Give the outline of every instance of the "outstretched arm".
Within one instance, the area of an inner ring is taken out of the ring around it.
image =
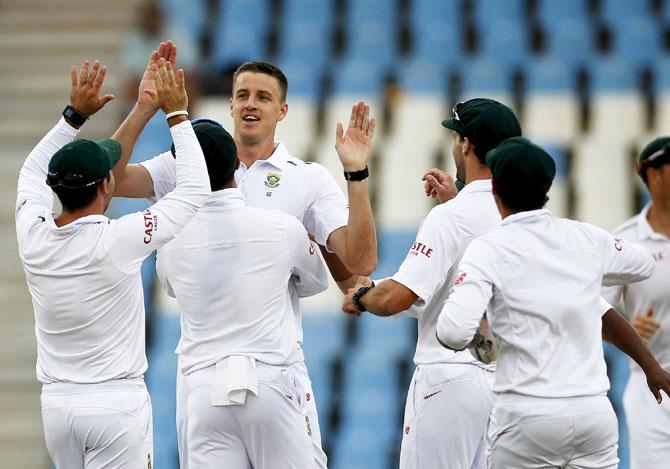
[[[632,327],[616,310],[612,308],[605,313],[602,318],[602,331],[604,338],[613,344],[628,355],[639,364],[646,376],[649,388],[659,404],[662,399],[660,390],[665,391],[666,395],[670,396],[670,374],[662,368],[658,362],[644,344],[642,340]]]
[[[153,183],[147,170],[140,165],[133,164],[128,165],[134,146],[147,123],[155,114],[159,108],[152,68],[160,59],[174,67],[176,60],[177,48],[171,41],[161,42],[158,49],[153,51],[150,57],[145,71],[139,86],[137,101],[130,113],[111,138],[118,141],[122,145],[123,153],[113,170],[116,181],[114,196],[137,198],[145,198],[153,196]]]
[[[406,310],[412,306],[418,297],[414,292],[405,286],[391,279],[387,279],[368,291],[364,295],[359,298],[359,302],[366,310],[375,315],[385,317],[394,315]],[[346,313],[361,316],[362,312],[355,305],[353,301],[353,295],[363,286],[371,286],[360,283],[349,290],[344,300],[342,310]]]
[[[374,271],[377,265],[377,247],[375,227],[365,180],[348,180],[347,185],[349,204],[348,224],[332,232],[328,239],[328,245],[340,258],[346,267],[354,274],[368,276]],[[345,172],[350,173],[365,170],[372,151],[372,144],[376,122],[374,118],[370,119],[370,108],[362,101],[353,106],[349,124],[346,134],[341,123],[337,123],[336,138],[336,149]]]
[[[80,126],[64,118],[42,139],[29,155],[20,171],[17,189],[17,216],[21,208],[28,202],[37,203],[51,210],[53,202],[53,195],[51,189],[45,184],[50,158],[64,145],[74,140],[78,133]],[[106,73],[106,66],[96,60],[91,68],[89,61],[84,61],[79,74],[76,65],[72,66],[70,71],[71,79],[71,91],[70,104],[81,114],[88,118],[98,111],[115,97],[109,94],[100,97],[100,92]]]

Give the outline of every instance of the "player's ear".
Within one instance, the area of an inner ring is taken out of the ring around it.
[[[281,104],[279,116],[278,119],[278,121],[282,121],[286,116],[288,112],[288,104],[285,102]]]

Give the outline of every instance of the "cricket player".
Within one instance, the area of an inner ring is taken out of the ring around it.
[[[637,361],[643,369],[652,392],[660,403],[660,388],[670,393],[670,374],[663,370],[628,323],[600,297],[601,286],[643,280],[651,275],[654,265],[651,255],[641,246],[627,242],[589,224],[554,217],[543,207],[556,170],[554,161],[544,150],[521,137],[507,139],[486,156],[492,175],[493,193],[502,218],[502,224],[470,243],[463,256],[450,294],[438,319],[437,338],[453,351],[463,349],[472,338],[485,310],[498,350],[494,389],[495,400],[488,427],[492,468],[616,468],[618,439],[616,417],[606,394],[609,387],[603,355],[601,334]]]
[[[85,61],[78,75],[76,65],[71,68],[72,87],[70,104],[63,113],[63,117],[30,153],[20,172],[17,191],[16,224],[19,253],[33,301],[37,347],[37,377],[42,384],[42,415],[47,449],[57,468],[152,468],[152,407],[143,379],[147,366],[144,348],[144,307],[140,270],[141,261],[154,250],[171,240],[191,219],[210,194],[204,158],[190,123],[185,117],[188,100],[184,86],[184,70],[174,71],[155,50],[149,63],[153,91],[142,98],[112,139],[99,142],[75,139],[85,121],[112,99],[112,95],[99,96],[107,69],[97,61],[91,66]],[[177,153],[175,190],[145,211],[110,220],[104,214],[114,191],[115,178],[111,170],[122,154],[132,151],[124,144],[133,139],[124,133],[126,127],[141,127],[147,100],[160,106],[166,113]],[[54,215],[52,189],[61,201],[62,212]]]
[[[370,117],[370,107],[361,101],[353,106],[347,131],[338,122],[335,147],[342,163],[348,191],[348,199],[344,197],[332,175],[321,165],[303,161],[291,155],[284,145],[275,141],[276,126],[288,115],[288,82],[282,71],[268,62],[249,62],[240,66],[234,74],[230,109],[234,123],[234,138],[241,163],[235,174],[236,183],[251,207],[276,209],[296,217],[324,250],[330,266],[340,264],[333,277],[344,291],[355,283],[352,274],[367,276],[377,267],[377,252],[375,228],[366,185],[368,174],[367,163],[371,154],[376,120]],[[137,165],[126,165],[127,159],[122,159],[117,166],[120,175],[115,195],[129,197],[144,197],[159,199],[174,186],[174,160],[168,152]],[[327,468],[327,459],[322,449],[315,397],[301,350],[301,360],[291,366],[304,392],[302,401],[313,442],[313,449],[317,467]],[[186,468],[188,463],[185,448],[186,421],[183,382],[179,373],[177,379],[177,425],[181,467]],[[298,294],[294,290],[290,295],[296,320],[298,342],[302,342],[301,314]]]
[[[458,174],[467,184],[458,194],[451,179],[452,199],[433,208],[422,224],[413,245],[397,273],[373,288],[360,285],[350,290],[343,305],[344,312],[359,314],[366,310],[378,316],[390,316],[405,311],[418,319],[418,339],[414,360],[416,367],[407,396],[399,467],[404,469],[449,467],[468,469],[485,467],[485,430],[493,399],[491,387],[494,367],[477,360],[468,350],[457,352],[442,347],[436,339],[436,322],[455,276],[456,266],[468,244],[500,223],[500,216],[496,208],[491,189],[491,173],[484,160],[485,154],[507,138],[522,135],[519,122],[510,108],[494,100],[478,98],[455,105],[452,117],[443,121],[443,125],[452,130],[453,154]]]
[[[294,291],[301,297],[310,296],[327,289],[326,268],[301,223],[293,216],[274,210],[246,207],[244,197],[236,187],[234,173],[239,164],[234,139],[221,126],[210,121],[200,121],[193,126],[204,153],[210,177],[212,196],[178,237],[159,250],[157,268],[160,280],[180,304],[182,331],[180,365],[186,383],[188,424],[187,437],[189,467],[277,468],[307,468],[313,465],[311,442],[301,405],[303,393],[290,366],[301,360],[290,292]]]
[[[633,326],[655,357],[667,371],[670,367],[670,147],[670,137],[661,137],[652,141],[642,150],[637,167],[637,171],[650,193],[651,201],[640,213],[623,224],[614,231],[615,236],[642,244],[651,254],[656,266],[653,275],[646,280],[622,286],[609,287],[603,290],[603,297],[612,304],[617,304],[622,297],[626,311],[629,315]],[[631,361],[631,372],[624,395],[623,402],[629,433],[631,469],[662,467],[670,462],[670,403],[667,399],[658,406],[647,391],[643,370],[635,363]]]

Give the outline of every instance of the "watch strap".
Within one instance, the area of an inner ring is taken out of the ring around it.
[[[79,126],[83,125],[86,121],[89,118],[71,105],[67,105],[63,111],[62,115],[73,124]]]
[[[369,171],[367,165],[363,170],[350,172],[344,171],[344,176],[345,180],[350,181],[361,181],[365,179],[369,176]]]

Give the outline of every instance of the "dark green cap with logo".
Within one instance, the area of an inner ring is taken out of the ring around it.
[[[68,143],[53,155],[48,166],[47,184],[54,189],[61,187],[68,189],[77,189],[91,186],[105,178],[120,158],[122,153],[122,146],[115,140],[105,140],[98,142],[82,139]]]
[[[552,157],[543,149],[539,146],[522,137],[513,137],[504,141],[496,148],[488,152],[486,156],[486,162],[491,171],[494,180],[498,183],[514,190],[517,194],[540,195],[546,194],[550,188],[556,173],[556,166]]]
[[[501,143],[505,139],[522,135],[521,127],[513,111],[507,106],[495,100],[484,98],[475,98],[455,105],[452,111],[452,116],[442,121],[443,126],[455,131],[464,137],[468,137],[475,146],[475,152],[479,158],[483,162],[486,154]]]
[[[220,123],[214,120],[206,118],[202,118],[192,120],[193,129],[199,142],[204,155],[211,181],[216,173],[218,179],[228,179],[233,175],[237,167],[237,152],[235,143],[233,138]],[[174,145],[171,146],[172,155],[176,157]]]
[[[655,139],[644,147],[639,157],[637,168],[637,172],[645,178],[646,176],[646,169],[650,167],[657,167],[670,162],[670,137],[660,137]]]

